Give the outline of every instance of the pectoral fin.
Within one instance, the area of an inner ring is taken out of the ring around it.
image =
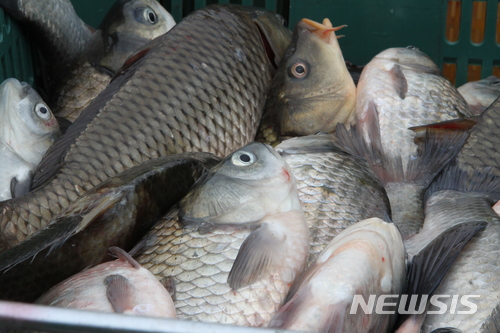
[[[29,192],[30,184],[32,176],[30,172],[29,176],[21,180],[15,177],[11,179],[10,187],[11,195],[12,198],[16,198],[21,196]]]
[[[108,300],[111,304],[113,308],[116,313],[123,313],[128,310],[132,310],[134,307],[135,297],[135,293],[134,286],[130,282],[130,281],[123,276],[118,274],[110,275],[105,278],[104,283],[106,286],[106,293]]]
[[[395,64],[389,72],[393,83],[392,87],[393,86],[401,100],[405,99],[408,88],[408,86],[407,81],[401,68],[399,64]]]
[[[228,277],[228,284],[234,290],[250,285],[261,278],[280,262],[285,255],[284,250],[285,237],[284,233],[275,226],[270,224],[265,223],[248,235],[242,244]]]

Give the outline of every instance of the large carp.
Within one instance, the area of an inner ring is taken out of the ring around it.
[[[209,6],[192,13],[170,31],[149,43],[133,58],[102,93],[86,108],[78,119],[47,153],[34,176],[32,186],[35,190],[20,199],[5,202],[0,208],[0,251],[15,245],[46,224],[65,207],[88,190],[120,172],[152,158],[169,154],[192,151],[204,151],[224,156],[253,140],[262,111],[266,93],[276,66],[290,39],[290,34],[275,14],[263,10],[221,5]]]

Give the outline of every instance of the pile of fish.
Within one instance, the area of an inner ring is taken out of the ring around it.
[[[500,162],[498,129],[500,125],[500,78],[492,77],[457,88],[444,78],[432,60],[416,47],[394,47],[381,52],[360,70],[345,63],[335,32],[345,26],[334,27],[328,18],[319,23],[303,18],[291,34],[280,15],[262,9],[231,5],[213,5],[197,10],[176,24],[155,0],[119,0],[96,32],[90,31],[77,16],[69,1],[53,0],[49,17],[35,15],[34,3],[12,0],[0,2],[16,18],[45,32],[39,46],[45,62],[47,104],[26,84],[10,78],[1,85],[0,159],[8,168],[0,182],[0,286],[0,300],[134,315],[313,332],[500,332]],[[65,43],[54,42],[49,26],[70,36]],[[64,28],[61,12],[72,20],[72,30]],[[17,323],[6,328],[24,328]]]

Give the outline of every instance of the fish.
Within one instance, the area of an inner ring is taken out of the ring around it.
[[[387,332],[394,322],[394,316],[386,314],[368,316],[360,313],[349,315],[355,294],[364,295],[398,295],[403,292],[405,285],[406,262],[403,240],[395,224],[376,218],[371,218],[359,222],[346,228],[333,239],[319,256],[295,282],[287,297],[286,303],[272,320],[269,327],[312,332]]]
[[[87,192],[72,203],[45,227],[40,229],[29,238],[19,244],[0,254],[0,284],[5,287],[0,289],[0,299],[21,302],[32,302],[53,286],[88,267],[97,265],[108,260],[107,249],[112,246],[117,246],[127,251],[133,248],[146,232],[184,196],[199,177],[221,160],[210,153],[195,153],[174,154],[149,160],[141,164],[126,170],[111,178]]]
[[[475,125],[475,120],[457,120],[473,116],[466,102],[451,82],[442,76],[438,67],[426,54],[414,47],[386,49],[378,54],[364,67],[357,87],[356,110],[356,125],[350,129],[340,125],[337,134],[340,144],[354,154],[364,157],[383,183],[390,199],[394,222],[398,224],[406,238],[418,232],[423,223],[423,195],[425,190],[435,176],[458,151],[465,141],[471,127]]]
[[[43,156],[48,149],[61,134],[58,123],[50,109],[37,92],[27,82],[21,82],[15,78],[10,78],[3,81],[0,87],[0,164],[2,168],[0,179],[0,201],[22,196],[29,191],[31,180],[34,173]]]
[[[421,299],[426,296],[431,295],[457,256],[470,239],[478,232],[484,229],[486,223],[477,221],[445,230],[440,233],[432,232],[425,247],[409,260],[405,249],[406,245],[397,226],[391,222],[386,222],[378,218],[371,218],[359,222],[346,228],[335,237],[313,263],[297,278],[287,296],[285,304],[271,321],[269,327],[302,331],[329,332],[393,332],[396,321],[408,306],[418,310],[421,306],[412,303],[416,296]],[[386,303],[381,312],[381,299]],[[364,311],[362,304],[366,304]]]
[[[483,220],[487,222],[485,230],[474,237],[461,253],[442,282],[436,293],[447,295],[479,295],[468,299],[477,306],[477,312],[466,314],[455,311],[471,311],[471,309],[461,302],[454,308],[454,313],[447,311],[443,314],[428,315],[423,323],[424,327],[430,330],[446,327],[452,327],[465,333],[472,332],[497,332],[500,319],[500,282],[498,273],[500,265],[500,223],[498,205],[500,198],[500,160],[497,147],[498,136],[496,134],[500,124],[500,101],[498,97],[477,119],[477,124],[471,129],[469,137],[459,152],[443,169],[433,181],[426,192],[426,215],[438,215],[434,211],[438,205],[447,207],[439,218],[449,224],[456,224],[469,220]],[[443,298],[439,299],[449,310],[454,300]],[[430,225],[435,229],[439,227],[434,224]]]
[[[178,208],[171,211],[151,229],[144,239],[148,240],[148,245],[136,259],[142,266],[148,269],[160,280],[166,277],[172,277],[176,287],[175,305],[178,319],[249,326],[265,326],[281,305],[288,290],[295,277],[304,269],[308,253],[309,234],[291,171],[287,164],[270,145],[253,142],[230,154],[198,181],[179,203]]]
[[[43,80],[46,82],[40,82],[39,92],[45,93],[45,100],[53,86],[85,50],[93,35],[93,29],[85,24],[77,14],[70,0],[30,1],[32,0],[1,0],[0,4],[11,16],[20,21],[27,31],[34,42],[41,57]]]
[[[280,142],[280,137],[309,135],[319,132],[334,132],[337,123],[343,123],[350,124],[355,118],[356,87],[345,63],[335,32],[345,26],[333,27],[329,19],[324,19],[323,23],[319,23],[303,18],[296,26],[289,46],[276,72],[266,102],[257,140],[274,145]]]
[[[446,327],[456,329],[460,332],[496,332],[495,324],[499,318],[496,312],[498,308],[499,291],[497,285],[498,280],[496,272],[500,250],[499,238],[500,224],[500,217],[492,210],[493,200],[482,193],[450,190],[436,191],[427,199],[425,209],[425,220],[422,230],[405,242],[408,253],[412,256],[429,243],[429,237],[444,230],[470,223],[484,223],[485,227],[476,234],[466,245],[453,263],[435,291],[435,295],[445,295],[438,298],[441,303],[439,307],[435,304],[428,304],[425,312],[421,315],[408,319],[407,326],[417,326],[418,330],[401,330],[397,332],[429,332]],[[438,313],[444,308],[444,313]],[[405,325],[401,326],[406,329]]]
[[[457,88],[457,89],[467,102],[473,112],[473,115],[478,116],[500,96],[500,78],[494,75],[492,75],[484,79],[476,81],[468,82]]]
[[[312,263],[333,238],[347,227],[367,218],[376,217],[386,220],[390,220],[391,213],[389,200],[382,185],[365,160],[347,153],[336,145],[334,134],[322,134],[299,137],[284,140],[275,148],[285,160],[290,167],[296,183],[302,208],[304,212],[310,233],[308,263]]]
[[[173,17],[156,0],[118,0],[110,9],[85,49],[68,70],[66,75],[56,84],[49,100],[49,104],[55,114],[73,122],[98,94],[108,85],[112,78],[121,68],[129,56],[142,47],[149,41],[169,31],[175,24]]]
[[[53,287],[34,302],[36,304],[105,312],[111,312],[142,316],[172,318],[176,317],[173,300],[168,290],[155,278],[153,274],[138,264],[130,254],[118,247],[110,247],[109,252],[118,258],[87,269],[67,279]]]
[[[210,152],[222,157],[254,140],[264,103],[264,98],[274,72],[273,61],[284,51],[289,32],[272,12],[260,9],[248,10],[236,5],[213,5],[197,10],[176,25],[174,29],[148,43],[122,70],[48,151],[34,175],[30,193],[21,198],[8,201],[0,205],[0,252],[17,244],[38,229],[43,227],[79,196],[116,174],[150,159],[174,153],[199,151]],[[267,53],[263,41],[265,29],[282,31],[280,40],[264,40],[273,52]]]

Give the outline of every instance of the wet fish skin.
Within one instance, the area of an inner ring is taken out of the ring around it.
[[[139,263],[150,270],[159,280],[169,275],[174,279],[176,287],[176,298],[175,302],[178,318],[200,321],[252,326],[265,326],[281,304],[294,278],[305,266],[308,244],[308,233],[291,172],[285,161],[270,147],[257,143],[251,143],[230,155],[198,182],[184,199],[180,202],[179,209],[171,212],[160,222],[156,224],[148,235],[154,241],[144,253],[136,258]]]
[[[50,88],[79,56],[85,49],[92,36],[92,32],[89,28],[78,16],[72,5],[70,0],[33,1],[29,0],[1,0],[0,5],[11,15],[22,22],[27,28],[42,55],[43,65],[46,70],[45,76],[48,91]]]
[[[357,124],[365,140],[369,140],[367,122],[371,112],[377,113],[383,150],[388,156],[393,157],[401,156],[404,171],[411,156],[416,156],[416,146],[413,141],[415,134],[409,128],[415,126],[425,125],[472,115],[465,101],[449,81],[442,76],[438,68],[427,55],[415,48],[392,48],[381,52],[372,59],[364,68],[358,86],[356,105]]]
[[[31,237],[18,245],[0,254],[0,271],[4,271],[0,276],[0,282],[5,288],[0,289],[0,299],[28,302],[32,302],[43,293],[56,284],[87,267],[96,265],[108,260],[107,249],[111,246],[117,246],[127,250],[131,249],[157,220],[184,196],[195,181],[219,160],[209,153],[187,153],[167,156],[150,160],[116,175],[76,200],[48,226],[40,230]]]
[[[391,215],[389,201],[382,185],[365,161],[349,154],[337,147],[332,140],[334,135],[311,135],[282,141],[276,148],[290,167],[294,176],[302,206],[310,232],[308,264],[314,261],[318,255],[337,234],[354,223],[372,217],[377,217],[389,221]]]
[[[356,93],[356,87],[348,71],[334,31],[342,27],[333,28],[331,22],[327,19],[321,24],[303,18],[295,28],[292,40],[283,59],[280,63],[270,89],[258,135],[258,141],[275,144],[279,141],[278,137],[289,136],[300,136],[314,134],[321,131],[328,132],[333,132],[337,123],[350,123],[354,118],[354,112]]]
[[[479,115],[489,106],[500,96],[500,79],[495,74],[484,79],[476,81],[468,82],[461,86],[457,88],[460,93],[468,103],[474,115]]]
[[[253,22],[272,13],[259,10],[253,19],[248,10],[240,10],[238,6],[208,6],[189,15],[171,31],[150,42],[142,54],[108,85],[105,89],[48,152],[34,176],[31,193],[18,200],[1,204],[0,235],[0,251],[13,246],[47,223],[64,208],[86,191],[124,170],[158,156],[189,151],[205,151],[224,156],[254,139],[264,102],[264,97],[274,69],[266,54],[259,31]],[[266,26],[270,29],[285,29],[278,20]]]
[[[382,51],[371,60],[364,68],[357,86],[356,111],[357,122],[350,136],[338,134],[340,142],[354,153],[366,158],[384,185],[391,202],[394,222],[398,224],[406,238],[417,233],[423,222],[423,193],[434,177],[458,151],[468,135],[467,128],[456,128],[450,125],[426,129],[426,125],[457,119],[472,114],[466,102],[451,83],[442,76],[436,64],[424,53],[413,47],[406,48],[392,48]],[[418,145],[419,131],[411,130],[418,127],[425,136],[425,146]]]
[[[50,109],[35,90],[25,82],[20,82],[14,78],[10,78],[3,81],[0,87],[0,165],[2,165],[2,171],[0,179],[0,200],[5,200],[23,195],[28,192],[32,176],[46,151],[61,134],[58,124]]]
[[[90,103],[109,83],[114,75],[120,70],[127,58],[151,40],[169,31],[176,24],[173,18],[156,0],[119,0],[110,9],[85,49],[75,63],[69,68],[67,73],[55,87],[50,99],[50,105],[55,113],[73,122]]]
[[[485,219],[488,223],[486,229],[475,237],[463,250],[443,281],[436,293],[467,295],[482,295],[479,299],[470,299],[477,305],[478,311],[474,314],[453,314],[447,313],[443,315],[427,316],[424,327],[455,327],[465,332],[497,332],[500,319],[499,303],[500,293],[498,275],[500,244],[500,219],[495,211],[498,207],[500,176],[500,166],[497,148],[498,138],[497,134],[500,123],[500,101],[498,97],[477,119],[477,124],[471,129],[469,137],[457,155],[441,172],[433,181],[426,193],[427,202],[433,199],[439,204],[438,197],[451,209],[461,215],[454,220],[450,219],[452,223],[457,223],[466,218],[471,219]],[[458,304],[456,311],[466,311],[471,310]],[[449,309],[451,300],[442,299]],[[477,202],[472,208],[469,204]],[[426,212],[431,208],[426,208]]]
[[[117,259],[87,269],[65,280],[52,288],[34,302],[38,304],[97,311],[122,313],[134,315],[172,318],[176,317],[175,310],[172,298],[167,290],[149,271],[139,265],[128,253],[117,247],[111,247],[110,251]]]
[[[395,317],[390,315],[373,313],[367,317],[363,312],[358,310],[357,314],[349,314],[355,294],[368,295],[399,295],[404,291],[406,272],[405,251],[401,235],[394,224],[385,222],[377,218],[371,218],[359,222],[347,228],[331,241],[315,262],[296,280],[287,298],[287,302],[272,320],[269,326],[282,329],[290,329],[300,331],[335,332],[386,332],[392,327]]]
[[[477,312],[469,314],[461,314],[457,311],[471,311],[471,309],[458,302],[453,315],[451,311],[452,297],[438,299],[447,306],[447,311],[443,314],[427,315],[423,324],[423,330],[428,331],[442,327],[453,327],[465,333],[474,332],[497,332],[500,318],[499,307],[500,291],[498,287],[500,282],[499,274],[500,260],[500,217],[491,209],[492,201],[487,195],[476,192],[465,192],[445,190],[434,192],[426,203],[426,222],[422,231],[422,239],[430,232],[469,221],[486,221],[488,224],[485,230],[479,233],[465,246],[436,291],[435,295],[479,295],[480,297],[472,297],[468,300],[477,306]],[[408,245],[410,250],[423,246],[416,241]],[[436,307],[428,307],[427,311],[437,311]]]

